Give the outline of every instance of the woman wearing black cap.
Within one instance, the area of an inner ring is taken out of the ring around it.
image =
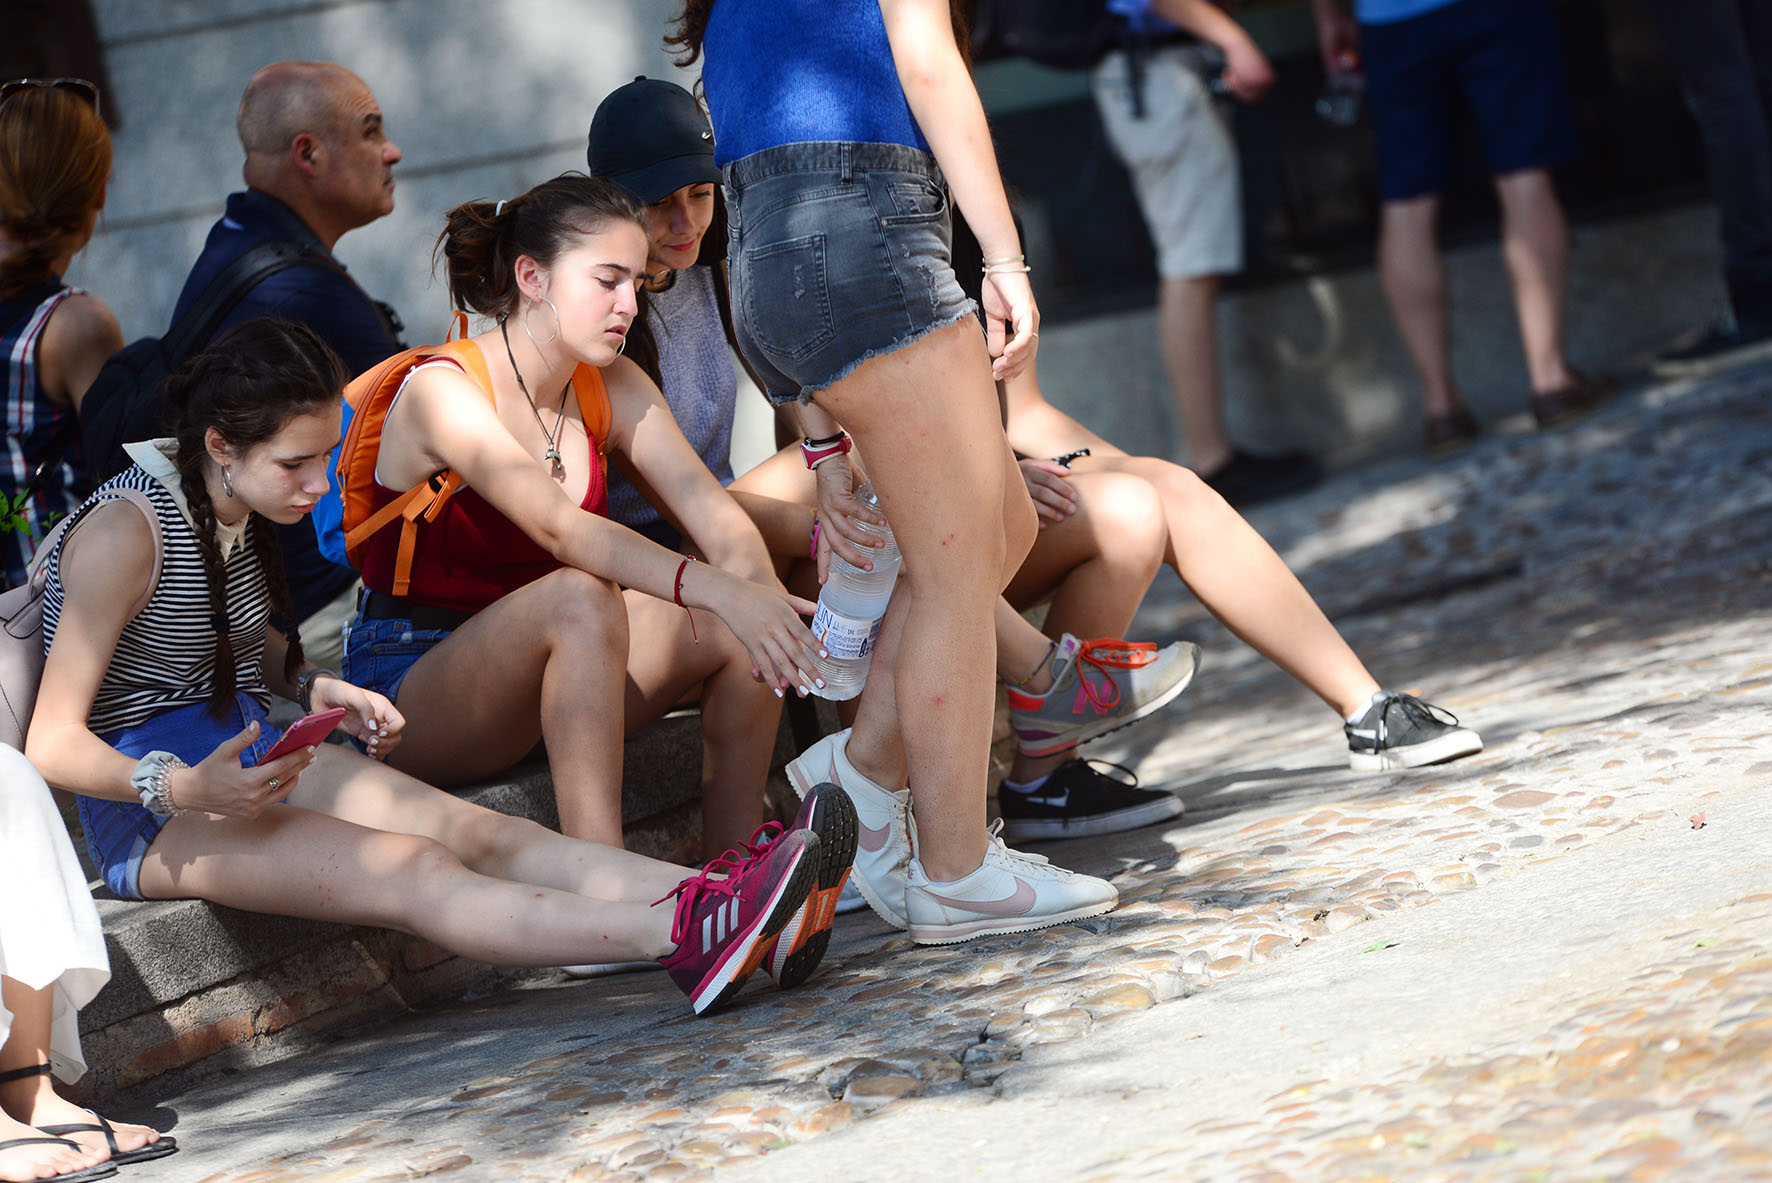
[[[734,311],[740,345],[773,403],[795,405],[819,481],[823,552],[844,540],[857,562],[867,562],[854,521],[872,518],[852,496],[851,432],[904,555],[904,574],[880,634],[855,731],[816,745],[790,767],[790,778],[838,781],[855,798],[864,831],[857,883],[924,943],[949,943],[987,934],[1026,931],[1108,911],[1118,898],[1112,885],[1012,851],[987,830],[985,802],[996,662],[994,604],[1035,537],[1037,521],[1001,427],[993,382],[1023,371],[1034,356],[1039,318],[982,113],[957,38],[956,0],[687,0],[672,42],[687,66],[707,51],[701,81],[711,107],[730,214]],[[985,248],[984,337],[950,267],[949,188]],[[909,845],[913,797],[917,839]]]

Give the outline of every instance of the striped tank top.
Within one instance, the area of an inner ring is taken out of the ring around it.
[[[166,488],[137,465],[102,485],[75,513],[83,516],[118,488],[134,488],[146,494],[158,512],[164,550],[159,581],[143,610],[125,624],[90,711],[88,726],[97,735],[140,724],[170,710],[206,702],[213,683],[215,636],[202,558],[195,532]],[[225,564],[228,625],[234,654],[236,687],[268,708],[271,696],[262,671],[262,655],[270,605],[267,577],[249,541],[237,547]],[[44,605],[43,629],[46,652],[57,630],[65,597],[58,548],[50,560]]]

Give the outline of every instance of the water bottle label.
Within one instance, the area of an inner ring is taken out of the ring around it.
[[[881,619],[856,618],[833,611],[825,603],[820,602],[810,628],[832,659],[853,659],[866,656],[871,652],[881,626]]]

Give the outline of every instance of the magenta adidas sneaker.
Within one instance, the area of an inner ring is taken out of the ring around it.
[[[795,830],[783,835],[755,857],[714,859],[702,872],[688,878],[654,906],[674,897],[677,901],[670,935],[678,947],[659,961],[687,996],[696,1015],[709,1013],[730,1000],[764,959],[777,936],[799,912],[816,880],[819,838],[808,830]]]
[[[857,847],[857,814],[849,796],[836,785],[825,783],[812,787],[786,834],[804,830],[818,835],[815,879],[804,904],[773,941],[761,967],[785,989],[804,983],[816,971],[827,949],[841,891],[849,877]],[[760,828],[747,846],[751,855],[761,854],[784,834],[782,825],[772,822]]]

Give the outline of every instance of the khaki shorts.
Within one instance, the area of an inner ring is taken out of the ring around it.
[[[1132,117],[1130,82],[1125,54],[1113,52],[1094,69],[1091,86],[1112,147],[1128,170],[1150,234],[1158,250],[1158,273],[1167,280],[1236,273],[1243,267],[1243,236],[1239,160],[1225,105],[1211,94],[1188,46],[1155,50],[1148,63],[1144,80],[1145,117]]]

